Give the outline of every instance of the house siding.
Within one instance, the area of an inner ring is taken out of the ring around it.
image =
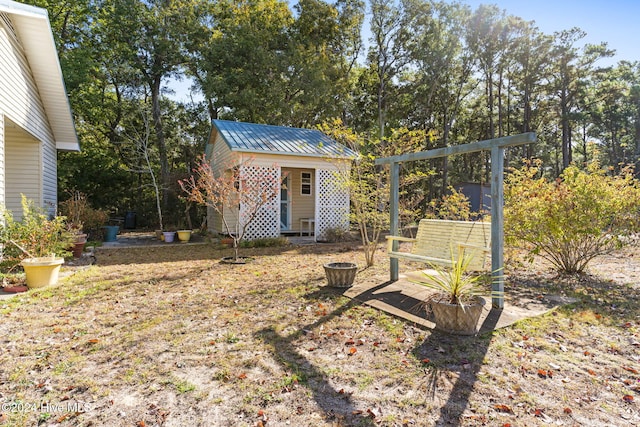
[[[0,109],[0,208],[6,206],[5,203],[5,146],[4,142],[5,138],[4,133],[4,116]]]
[[[6,198],[5,202],[6,208],[12,211],[15,218],[22,218],[21,194],[23,194],[29,199],[42,206],[41,191],[41,177],[39,172],[42,168],[41,163],[41,145],[36,139],[17,127],[10,127],[6,129],[5,156],[7,160],[5,171]]]
[[[5,143],[11,145],[22,164],[31,167],[37,164],[37,169],[29,171],[28,187],[23,190],[23,179],[10,181],[5,177],[5,197],[9,198],[10,194],[25,192],[39,204],[54,213],[57,200],[57,176],[56,169],[57,153],[52,131],[45,113],[43,104],[20,42],[14,30],[8,14],[0,13],[0,111],[4,112],[6,118],[42,143],[41,149],[36,151],[30,146],[26,148],[17,147],[16,143],[28,141],[30,145],[34,141],[27,138],[21,138],[16,142],[10,142],[5,135]],[[37,175],[43,182],[38,187],[38,194],[32,194],[33,188],[30,181],[32,173]],[[37,154],[38,158],[27,161],[21,157],[27,152],[29,156]],[[5,156],[9,150],[5,145]],[[10,170],[6,169],[5,173],[10,175]]]

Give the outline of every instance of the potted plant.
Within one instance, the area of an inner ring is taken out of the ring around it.
[[[188,243],[191,237],[192,230],[181,229],[183,230],[178,230],[177,233],[178,238],[181,243]]]
[[[88,207],[87,196],[78,191],[71,191],[70,196],[67,200],[60,202],[59,206],[61,214],[66,217],[67,229],[73,237],[73,243],[71,248],[74,258],[80,258],[87,240],[87,235],[83,230],[83,223],[82,219]]]
[[[81,258],[85,245],[87,241],[87,234],[83,233],[82,226],[78,228],[77,224],[72,224],[68,223],[67,226],[68,230],[72,237],[72,242],[71,251],[74,258]]]
[[[70,232],[76,236],[76,242],[86,242],[89,237],[96,238],[95,234],[100,230],[100,227],[108,221],[109,216],[107,212],[102,210],[92,208],[87,197],[84,193],[74,190],[69,193],[69,198],[59,203],[60,214],[66,217],[67,224]]]
[[[328,286],[335,287],[345,287],[343,288],[351,287],[355,279],[357,271],[357,266],[355,263],[343,262],[334,262],[323,265],[327,279]]]
[[[468,273],[467,270],[472,258],[464,254],[464,249],[460,248],[456,257],[452,253],[450,266],[446,268],[431,264],[432,271],[422,271],[420,277],[411,280],[435,291],[425,302],[426,309],[432,313],[436,329],[458,335],[475,335],[478,331],[478,323],[486,301],[480,296],[485,292],[480,283],[482,276]]]
[[[2,216],[4,221],[0,222],[0,241],[3,245],[4,266],[8,266],[10,270],[20,265],[25,269],[27,286],[31,288],[49,285],[57,282],[59,270],[64,261],[64,257],[69,255],[68,249],[73,241],[73,235],[69,232],[64,216],[57,216],[51,219],[44,212],[23,196],[22,200],[23,216],[22,221],[15,221],[10,211],[2,210]]]
[[[167,231],[163,231],[163,238],[164,242],[169,243],[173,243],[175,238],[176,232],[172,230],[175,230],[171,228]]]

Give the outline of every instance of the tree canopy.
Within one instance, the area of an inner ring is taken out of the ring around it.
[[[301,0],[295,4],[279,0],[78,0],[71,2],[32,0],[26,2],[48,9],[83,152],[62,154],[59,159],[60,197],[74,188],[88,194],[93,205],[114,211],[137,210],[142,223],[153,227],[156,216],[148,174],[130,166],[135,159],[127,147],[127,135],[143,132],[140,110],[150,113],[149,158],[160,183],[166,223],[178,225],[184,216],[184,202],[179,196],[177,180],[187,175],[204,149],[213,117],[279,125],[311,127],[337,119],[366,140],[369,154],[435,148],[530,131],[538,133],[537,145],[508,150],[506,162],[517,166],[523,158],[542,160],[540,172],[554,179],[572,164],[580,168],[593,161],[618,172],[625,164],[638,164],[640,153],[640,61],[604,62],[614,52],[606,43],[584,44],[585,32],[577,27],[546,35],[536,25],[489,4],[474,9],[464,3],[422,0]],[[480,153],[413,165],[406,176],[422,176],[407,183],[406,194],[424,194],[423,209],[452,183],[467,181],[486,182],[488,157]],[[195,100],[178,102],[171,92],[175,81],[190,81]],[[408,146],[397,136],[418,131]]]

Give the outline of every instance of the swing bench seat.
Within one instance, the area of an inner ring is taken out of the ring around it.
[[[474,271],[483,271],[487,270],[486,261],[487,256],[491,251],[490,245],[491,229],[491,222],[442,220],[432,219],[422,219],[419,223],[415,239],[401,236],[386,236],[388,257],[451,267],[452,261],[457,259],[458,254],[462,253],[470,258],[468,269]],[[394,249],[394,242],[413,242],[410,252],[401,252]]]

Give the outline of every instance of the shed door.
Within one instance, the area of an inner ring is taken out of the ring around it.
[[[281,184],[280,203],[280,227],[283,232],[290,229],[290,188],[290,178],[289,174],[285,174],[282,178]]]

